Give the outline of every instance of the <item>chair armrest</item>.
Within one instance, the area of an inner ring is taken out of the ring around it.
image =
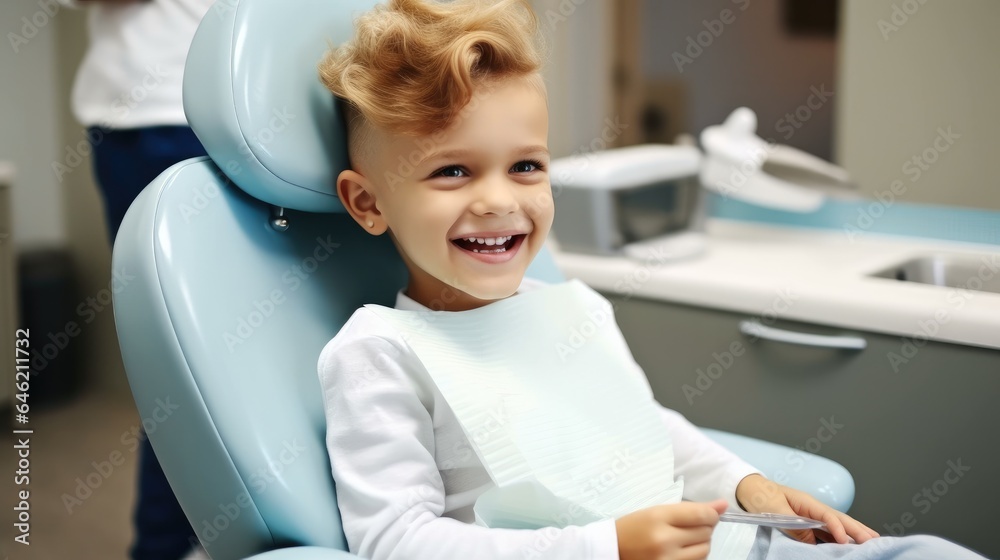
[[[341,550],[329,548],[308,546],[310,547],[293,547],[274,550],[258,554],[248,558],[247,560],[362,560],[357,556]]]
[[[853,478],[846,468],[831,460],[808,452],[769,442],[717,430],[702,428],[703,432],[715,441],[725,447],[762,472],[766,477],[779,483],[808,493],[829,506],[841,512],[846,512],[853,502],[855,494],[855,486]]]

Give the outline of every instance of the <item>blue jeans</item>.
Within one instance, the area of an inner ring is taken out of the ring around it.
[[[113,245],[125,213],[138,194],[163,171],[176,162],[207,154],[189,127],[181,126],[166,126],[133,129],[115,130],[92,128],[89,135],[93,146],[93,163],[98,186],[103,199],[110,241]],[[139,451],[138,500],[134,511],[135,539],[129,555],[136,560],[176,560],[186,555],[197,540],[170,487],[147,439],[143,438]]]

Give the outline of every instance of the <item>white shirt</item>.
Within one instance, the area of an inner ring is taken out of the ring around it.
[[[75,78],[72,94],[72,111],[82,125],[120,129],[167,125],[183,125],[187,123],[182,104],[182,79],[185,60],[197,26],[215,0],[155,0],[121,4],[97,2],[89,4],[88,25],[90,44]],[[230,0],[221,0],[213,10],[225,9]],[[72,0],[59,0],[63,5],[80,6]]]
[[[420,362],[398,332],[370,310],[359,308],[321,352],[317,367],[324,396],[328,450],[349,551],[364,558],[418,560],[469,558],[492,560],[529,558],[618,560],[617,536],[613,519],[561,529],[517,530],[476,527],[472,507],[479,495],[495,486],[462,430],[456,416]],[[685,477],[684,498],[701,502],[724,497],[736,510],[735,488],[745,475],[760,472],[705,436],[677,412],[657,406],[674,445],[675,475]],[[407,310],[427,310],[400,290],[394,307]],[[526,277],[517,291],[521,293],[546,284]]]

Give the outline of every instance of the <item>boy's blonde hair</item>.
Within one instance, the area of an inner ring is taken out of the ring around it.
[[[480,86],[509,78],[525,77],[544,94],[544,84],[539,74],[542,64],[541,47],[538,36],[538,21],[527,0],[457,0],[445,3],[422,0],[389,0],[388,4],[381,4],[355,21],[356,33],[354,40],[328,52],[319,67],[320,79],[332,93],[346,101],[349,141],[352,163],[357,165],[359,156],[370,153],[368,124],[393,134],[424,136],[444,129],[452,124]]]

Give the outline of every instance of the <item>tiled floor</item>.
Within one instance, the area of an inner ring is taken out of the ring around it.
[[[29,427],[35,431],[30,437],[30,479],[31,517],[30,546],[24,546],[13,542],[15,492],[14,481],[15,459],[3,461],[0,487],[3,497],[0,501],[0,558],[52,560],[59,559],[89,559],[112,560],[126,558],[131,538],[131,512],[137,463],[136,443],[130,432],[139,422],[130,394],[84,394],[66,405],[32,411]],[[14,436],[5,421],[0,443],[6,457],[13,457]]]

